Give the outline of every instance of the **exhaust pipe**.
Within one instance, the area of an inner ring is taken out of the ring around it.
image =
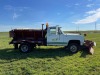
[[[43,39],[44,41],[43,34],[43,25],[45,24],[42,24],[42,45],[43,43]]]

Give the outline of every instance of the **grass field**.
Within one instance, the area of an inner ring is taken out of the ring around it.
[[[33,51],[30,53],[22,53],[17,50],[13,50],[13,46],[8,44],[11,39],[8,34],[9,33],[0,33],[0,75],[100,75],[100,33],[91,33],[87,35],[86,39],[92,40],[96,42],[97,44],[97,46],[93,49],[95,49],[95,53],[92,55],[88,54],[86,51],[82,51],[82,50],[75,54],[72,54],[65,50],[61,47],[54,47],[56,46],[49,47],[51,46],[43,47],[38,47]]]

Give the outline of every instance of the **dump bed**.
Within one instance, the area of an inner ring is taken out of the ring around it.
[[[42,41],[46,39],[46,32],[47,34],[46,30],[38,29],[14,29],[9,32],[11,38],[12,36],[13,40],[12,42],[14,41],[25,40],[35,41],[39,42],[37,41]]]

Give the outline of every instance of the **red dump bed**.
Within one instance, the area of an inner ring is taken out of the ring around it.
[[[41,31],[43,30],[41,29],[36,30],[38,29],[13,29],[15,30],[11,30],[9,33],[11,38],[12,36],[13,40],[17,41],[18,40],[29,40],[36,41],[40,41],[47,38],[45,38],[46,34],[46,30]],[[42,34],[42,32],[43,32],[43,33]]]

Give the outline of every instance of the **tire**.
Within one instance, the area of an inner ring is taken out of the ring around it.
[[[30,52],[31,51],[31,47],[30,44],[22,43],[24,44],[21,44],[19,48],[21,52],[26,53]]]
[[[79,45],[75,43],[71,43],[70,45],[69,43],[68,50],[72,53],[77,53],[79,50]]]

